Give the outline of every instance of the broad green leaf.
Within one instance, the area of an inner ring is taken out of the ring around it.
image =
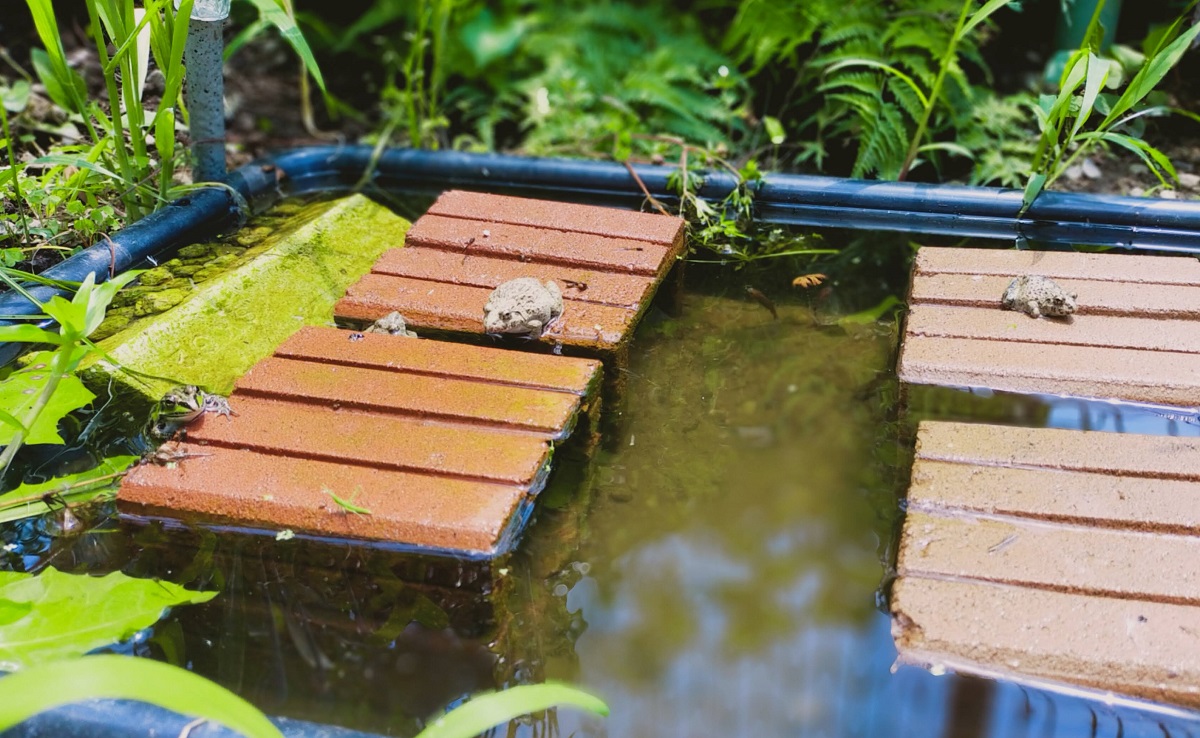
[[[207,602],[218,592],[195,592],[169,582],[132,578],[118,571],[99,577],[63,573],[52,567],[36,575],[16,572],[0,572],[0,670],[13,671],[49,662],[80,656],[97,648],[122,641],[160,620],[166,609],[177,605]],[[28,613],[22,617],[19,612],[28,608]]]
[[[40,352],[31,356],[30,365],[14,372],[0,383],[0,404],[11,416],[19,419],[28,426],[28,433],[22,442],[26,444],[60,444],[65,443],[57,431],[58,423],[65,415],[90,403],[95,397],[74,374],[67,374],[61,377],[57,387],[37,416],[31,420],[28,416],[38,401],[51,376],[50,362],[54,354],[50,352]],[[6,445],[21,428],[0,420],[0,445]],[[81,359],[86,351],[82,349],[76,349],[74,353]]]
[[[55,295],[42,304],[43,310],[57,321],[64,337],[68,340],[76,340],[84,335],[83,330],[85,325],[86,305],[77,304],[73,301],[69,301],[58,295]]]
[[[80,502],[89,500],[112,488],[118,481],[113,477],[139,460],[139,456],[124,455],[105,458],[99,465],[91,469],[33,484],[26,483],[7,493],[0,495],[0,524],[44,513],[53,508],[41,498],[51,493],[64,502]]]
[[[256,708],[228,690],[187,670],[152,660],[118,655],[98,655],[33,667],[3,679],[5,699],[0,701],[0,732],[41,712],[66,704],[94,699],[130,699],[148,702],[190,717],[204,718],[221,724],[251,738],[283,738],[278,729]]]
[[[89,335],[96,330],[103,321],[108,307],[111,303],[117,291],[141,275],[144,270],[130,270],[116,276],[92,288],[87,294],[85,317],[84,335]],[[83,290],[82,284],[80,290],[76,294],[77,298]],[[89,273],[89,280],[93,276]],[[86,278],[84,284],[88,284]]]
[[[61,334],[51,332],[30,324],[0,325],[0,341],[59,344],[62,340]]]
[[[294,20],[284,9],[277,0],[249,0],[257,8],[262,18],[268,21],[277,28],[286,41],[292,46],[322,91],[326,91],[325,84],[318,65],[306,41]]]
[[[575,707],[602,716],[608,716],[609,708],[602,700],[577,688],[567,685],[550,682],[542,684],[516,686],[503,691],[484,694],[472,698],[447,714],[439,718],[418,734],[417,738],[472,738],[495,726],[524,715],[545,710],[558,705]]]
[[[31,86],[29,82],[23,79],[18,79],[9,87],[0,87],[0,102],[8,112],[19,113],[25,109],[31,92]]]
[[[84,81],[78,77],[78,73],[68,69],[66,79],[61,79],[57,74],[54,66],[45,51],[36,48],[31,51],[31,59],[36,75],[45,87],[48,95],[55,104],[68,111],[79,113],[76,104],[69,87],[77,77],[81,85]]]

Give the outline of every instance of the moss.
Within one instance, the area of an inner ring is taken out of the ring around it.
[[[245,252],[256,256],[208,280],[167,312],[133,322],[103,342],[101,347],[126,368],[165,379],[136,379],[104,362],[93,362],[83,370],[84,381],[94,388],[115,381],[117,394],[128,400],[153,403],[174,383],[198,384],[214,392],[229,393],[235,380],[303,325],[331,324],[334,305],[350,284],[367,271],[387,246],[401,241],[410,223],[359,194],[341,200],[302,204],[285,220],[271,214],[271,236]],[[180,292],[171,289],[141,293],[138,303],[173,299]],[[178,276],[182,262],[175,259],[163,264]],[[231,263],[241,258],[234,252],[225,253]]]
[[[145,271],[139,278],[140,284],[144,286],[152,286],[161,284],[170,281],[173,277],[171,271],[165,267],[159,267]]]
[[[178,304],[189,296],[184,289],[167,289],[146,294],[140,298],[134,307],[134,314],[140,317],[164,312]]]

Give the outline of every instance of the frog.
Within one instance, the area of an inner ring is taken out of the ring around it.
[[[156,407],[152,415],[150,431],[152,435],[162,438],[170,437],[183,426],[195,420],[207,412],[228,417],[234,414],[226,397],[205,391],[195,385],[179,385],[166,392]]]
[[[369,327],[365,329],[364,333],[378,333],[390,335],[410,337],[414,338],[418,337],[416,333],[407,329],[407,325],[405,320],[401,313],[396,310],[373,322]]]
[[[1077,294],[1068,292],[1050,278],[1036,275],[1022,275],[1013,279],[1005,291],[1001,299],[1002,308],[1023,312],[1036,319],[1044,316],[1048,317],[1065,318],[1077,311]]]
[[[550,324],[562,315],[564,308],[561,290],[554,281],[541,282],[533,277],[522,277],[502,283],[491,293],[485,305],[483,322],[486,334],[527,334],[531,337],[540,337]]]

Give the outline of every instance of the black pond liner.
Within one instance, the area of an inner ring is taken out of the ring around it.
[[[201,188],[44,272],[47,278],[80,282],[91,272],[99,282],[188,244],[237,230],[248,216],[264,211],[287,196],[342,191],[435,193],[452,188],[637,208],[645,196],[624,165],[618,163],[388,148],[378,155],[368,146],[317,146],[288,151],[255,161],[229,174],[225,187]],[[762,221],[785,224],[894,231],[1009,240],[1021,239],[1200,254],[1200,202],[1044,192],[1022,216],[1020,190],[857,180],[797,175],[768,175],[755,196],[755,214]],[[139,736],[178,736],[189,720],[161,708],[130,701],[109,700],[49,710],[4,733],[3,738]],[[368,734],[302,721],[272,718],[286,736],[298,738],[372,738]],[[649,192],[666,203],[675,203],[667,183],[674,166],[634,166]],[[706,175],[701,196],[720,201],[736,184],[734,177],[720,172]],[[0,294],[0,315],[33,315],[39,310],[19,293]],[[192,731],[193,738],[237,735],[219,726],[205,725]],[[0,365],[18,356],[24,345],[0,342]],[[41,301],[59,291],[40,285],[29,290]]]
[[[283,152],[248,164],[227,176],[226,187],[201,188],[44,272],[46,277],[79,282],[92,272],[99,281],[189,244],[235,230],[250,215],[262,212],[286,196],[360,189],[367,192],[436,192],[456,188],[637,208],[644,196],[627,169],[620,163],[388,148],[377,155],[369,146],[315,146]],[[963,237],[1056,242],[1200,254],[1200,202],[1045,192],[1020,216],[1022,194],[1019,190],[896,182],[883,182],[784,174],[767,176],[755,195],[756,216],[764,221],[785,224],[898,231]],[[667,203],[673,202],[667,182],[675,167],[642,165],[634,168],[650,192]],[[731,174],[708,173],[700,195],[719,201],[737,184]],[[0,294],[0,315],[36,315],[37,308],[18,293]],[[0,365],[20,354],[22,345],[0,343]],[[29,290],[41,301],[56,293],[55,289],[41,286]]]

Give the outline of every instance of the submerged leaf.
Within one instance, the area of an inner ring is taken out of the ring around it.
[[[114,655],[102,655],[42,665],[3,679],[5,699],[0,701],[0,732],[18,724],[38,713],[66,704],[94,699],[130,699],[148,702],[184,715],[200,717],[226,726],[250,738],[282,738],[282,734],[263,714],[246,701],[219,685],[183,669],[152,660]]]
[[[48,495],[55,495],[55,504],[84,502],[115,485],[114,477],[137,461],[139,456],[123,455],[107,458],[94,468],[68,475],[57,477],[38,483],[26,483],[0,496],[0,523],[7,522],[45,513],[53,507],[42,498]]]
[[[0,670],[12,671],[47,662],[80,656],[94,649],[124,640],[160,620],[166,608],[182,604],[206,602],[216,596],[217,592],[196,592],[168,582],[132,578],[118,571],[102,577],[68,574],[49,568],[37,575],[15,572],[0,572],[0,612],[9,614],[0,616]]]

